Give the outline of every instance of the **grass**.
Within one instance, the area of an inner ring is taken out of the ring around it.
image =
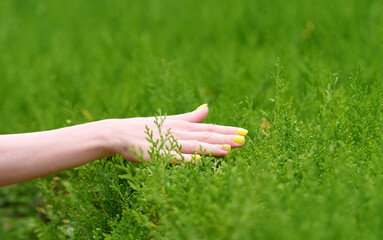
[[[205,157],[195,165],[169,166],[160,161],[140,165],[124,161],[118,157],[98,160],[90,164],[41,179],[0,189],[0,239],[7,239],[247,239],[382,239],[383,182],[382,141],[383,99],[381,94],[383,61],[383,3],[377,0],[363,1],[350,0],[284,1],[207,0],[202,2],[165,0],[161,1],[20,1],[2,0],[0,4],[0,134],[46,130],[100,119],[155,115],[158,109],[170,115],[190,111],[207,101],[211,110],[205,122],[243,127],[249,130],[246,145],[224,158]]]

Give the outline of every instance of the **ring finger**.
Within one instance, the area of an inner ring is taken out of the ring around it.
[[[182,146],[181,151],[182,153],[193,154],[195,150],[196,154],[202,154],[203,150],[206,156],[207,155],[211,153],[215,156],[222,156],[227,155],[230,151],[231,147],[227,144],[221,144],[223,145],[217,144],[213,144],[202,142],[195,140],[178,140],[178,143]]]

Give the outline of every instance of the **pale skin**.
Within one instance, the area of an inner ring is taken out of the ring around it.
[[[153,117],[146,117],[142,118],[116,119],[108,119],[54,130],[30,133],[0,135],[0,186],[5,186],[41,177],[79,166],[98,159],[118,154],[128,161],[139,162],[138,158],[132,154],[132,150],[143,153],[142,157],[147,161],[151,160],[148,152],[150,145],[146,138],[146,126],[153,130],[154,138],[159,139],[159,134]],[[200,149],[206,150],[206,154],[211,153],[215,156],[223,156],[228,154],[231,148],[237,148],[243,146],[247,130],[241,128],[200,123],[207,117],[208,107],[204,105],[197,110],[179,115],[167,116],[162,127],[164,134],[167,129],[171,129],[171,133],[182,147],[181,153],[185,161],[199,160],[195,153],[201,154]],[[181,159],[179,155],[175,154],[175,158]]]

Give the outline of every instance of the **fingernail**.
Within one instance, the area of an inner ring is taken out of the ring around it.
[[[208,106],[207,102],[206,104],[204,104],[198,107],[196,110],[199,110],[203,108],[208,107]]]
[[[238,134],[244,136],[246,136],[248,132],[248,130],[242,128],[238,128],[237,131]]]
[[[198,161],[199,160],[201,156],[199,155],[193,155],[192,157],[191,155],[191,160]]]
[[[225,150],[228,151],[232,150],[231,149],[231,146],[226,144],[225,145],[221,145],[220,147]]]
[[[244,141],[244,137],[242,136],[235,136],[233,139],[234,142],[237,143],[242,143]]]

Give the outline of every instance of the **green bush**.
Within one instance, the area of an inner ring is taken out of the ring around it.
[[[191,111],[202,103],[209,102],[210,112],[205,122],[242,127],[249,130],[244,147],[234,150],[224,158],[205,156],[195,164],[171,165],[166,155],[159,154],[157,145],[152,153],[158,160],[141,164],[126,162],[118,156],[99,160],[83,166],[37,180],[0,189],[0,239],[382,239],[383,219],[380,213],[383,208],[383,149],[382,126],[383,121],[382,74],[383,4],[380,0],[362,1],[352,0],[284,1],[208,0],[203,2],[166,0],[162,1],[23,1],[5,0],[0,3],[0,134],[52,129],[100,119],[155,115],[158,109],[169,115]]]

